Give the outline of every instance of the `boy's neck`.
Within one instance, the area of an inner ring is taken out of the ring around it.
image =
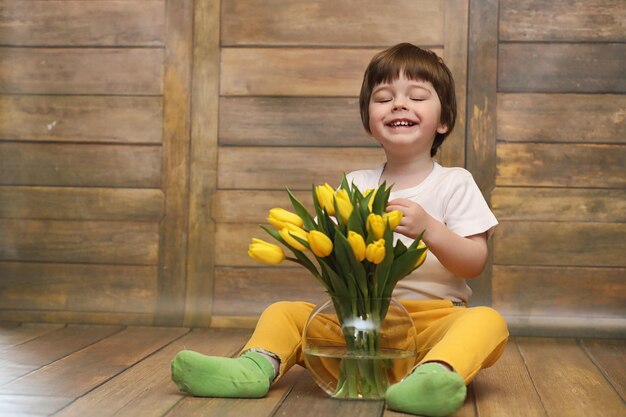
[[[386,181],[387,185],[393,185],[393,191],[411,188],[420,184],[432,172],[434,165],[434,159],[429,156],[428,157],[407,159],[400,159],[388,158],[380,178],[380,182]]]

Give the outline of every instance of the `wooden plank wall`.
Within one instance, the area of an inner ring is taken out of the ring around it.
[[[321,288],[303,270],[287,265],[270,269],[248,259],[246,252],[250,237],[265,237],[259,226],[272,206],[288,206],[285,185],[310,205],[310,185],[326,181],[336,185],[342,172],[375,166],[383,161],[383,154],[360,126],[357,98],[363,71],[373,53],[398,42],[409,41],[441,53],[456,76],[460,118],[441,155],[442,164],[468,167],[502,222],[492,242],[492,260],[482,277],[471,282],[477,304],[492,304],[504,313],[517,333],[625,334],[625,269],[623,256],[625,229],[626,91],[626,7],[621,0],[516,0],[390,0],[382,8],[379,1],[291,0],[0,0],[0,320],[206,326],[250,326],[266,305],[280,299],[322,299]]]
[[[1,0],[0,5],[0,217],[0,316],[1,320],[147,324],[166,321],[166,316],[182,316],[184,293],[178,280],[185,277],[175,259],[183,254],[180,236],[185,234],[187,211],[186,171],[187,161],[191,48],[191,1],[154,0],[96,1],[63,1]],[[167,311],[168,305],[177,306],[178,312]]]
[[[599,0],[587,1],[499,0],[499,13],[496,126],[497,130],[495,188],[492,194],[492,203],[501,224],[494,238],[493,305],[505,313],[514,329],[533,328],[538,332],[552,332],[572,328],[592,334],[602,333],[626,334],[626,262],[624,256],[626,237],[626,97],[626,4],[619,0]]]
[[[434,50],[446,58],[459,80],[459,100],[465,103],[466,40],[468,1],[434,1],[394,0],[382,7],[376,0],[360,1],[358,7],[351,1],[322,0],[314,2],[301,0],[222,1],[221,26],[218,173],[212,216],[216,224],[215,279],[212,326],[251,325],[262,310],[272,301],[302,299],[321,300],[323,295],[317,282],[302,269],[288,264],[274,268],[265,267],[247,258],[247,246],[253,236],[271,240],[259,227],[272,207],[291,207],[284,188],[289,187],[310,206],[311,184],[326,182],[337,186],[344,172],[376,166],[384,161],[384,155],[375,142],[365,134],[359,117],[358,96],[364,68],[375,53],[398,42],[408,41]],[[464,118],[460,118],[456,133],[444,151],[444,159],[463,164]]]

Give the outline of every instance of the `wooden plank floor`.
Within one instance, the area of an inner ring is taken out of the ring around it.
[[[265,417],[299,416],[401,417],[405,415],[385,409],[383,402],[340,401],[326,398],[303,368],[295,367],[274,387],[266,398],[254,400],[195,398],[179,393],[169,377],[169,362],[176,352],[185,348],[216,355],[234,355],[250,334],[250,330],[27,324],[0,324],[0,417],[41,416],[141,416]],[[467,401],[454,417],[532,417],[536,416],[557,417],[621,417],[626,416],[626,339],[609,339],[514,338],[509,344],[503,357],[495,366],[480,373],[470,386]]]

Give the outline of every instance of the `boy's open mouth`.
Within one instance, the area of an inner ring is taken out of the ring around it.
[[[416,123],[413,122],[409,120],[395,120],[387,124],[387,126],[394,127],[410,127],[415,125]]]

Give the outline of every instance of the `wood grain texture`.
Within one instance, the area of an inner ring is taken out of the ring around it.
[[[244,147],[220,147],[218,171],[218,188],[223,189],[263,189],[284,190],[285,186],[293,190],[310,190],[312,185],[327,182],[332,185],[339,185],[343,174],[359,169],[375,168],[384,162],[384,155],[381,149],[355,148],[320,148]]]
[[[157,97],[106,96],[0,95],[0,139],[18,141],[91,142],[160,144],[162,140],[162,99]]]
[[[203,398],[198,398],[194,400],[179,391],[171,380],[170,367],[164,365],[169,363],[178,351],[188,349],[210,355],[227,356],[233,355],[244,343],[250,332],[246,331],[196,329],[180,338],[111,380],[107,384],[97,388],[80,398],[56,415],[60,417],[69,417],[89,415],[94,408],[98,408],[102,404],[108,405],[98,413],[103,417],[107,416],[168,415],[179,415],[180,409],[198,402],[202,403],[206,409],[214,409],[214,404],[220,401]],[[254,399],[247,402],[256,403]]]
[[[46,310],[2,309],[0,312],[0,320],[12,322],[17,322],[58,323],[62,324],[69,323],[78,323],[100,325],[120,325],[120,324],[132,326],[151,326],[154,322],[154,313],[108,312],[73,311],[59,310]]]
[[[4,395],[0,394],[0,414],[13,417],[26,417],[45,416],[55,412],[61,409],[74,400],[70,397],[62,397],[42,396]]]
[[[7,261],[66,262],[81,263],[109,263],[147,265],[155,265],[157,261],[158,235],[158,223],[118,222],[87,222],[24,220],[11,220],[1,219],[0,224],[0,260]]]
[[[251,224],[247,223],[239,224],[216,224],[215,247],[215,266],[240,266],[257,267],[262,264],[252,259],[247,255],[248,247],[253,237],[256,237],[268,241],[273,240],[267,233],[260,228],[258,224]]]
[[[623,243],[626,230],[626,223],[571,223],[549,222],[526,222],[504,222],[498,226],[498,230],[494,237],[494,263],[499,265],[586,266],[613,267],[626,267],[623,255]]]
[[[493,269],[493,307],[505,314],[523,316],[529,315],[546,316],[583,316],[587,318],[600,317],[610,317],[617,318],[624,317],[626,301],[626,268],[557,267],[521,266],[502,266],[496,265]]]
[[[559,188],[498,187],[492,192],[491,207],[499,221],[548,221],[573,222],[620,223],[626,222],[626,189]]]
[[[520,338],[517,343],[548,415],[553,416],[617,417],[623,415],[624,405],[619,396],[611,389],[606,389],[608,384],[604,377],[588,358],[574,339],[564,339]]]
[[[305,268],[229,268],[221,267],[216,269],[213,310],[213,314],[223,316],[242,316],[246,315],[257,316],[271,303],[281,301],[308,301],[314,303],[320,303],[328,298],[322,286]]]
[[[213,221],[211,200],[217,186],[217,168],[219,93],[219,76],[220,2],[208,0],[194,2],[193,85],[191,96],[191,126],[189,172],[189,220],[187,262],[187,275],[184,326],[209,326],[213,296],[214,256],[213,251],[207,248],[214,248],[215,225]]]
[[[467,89],[468,41],[469,0],[446,0],[445,5],[445,18],[444,27],[445,35],[443,57],[454,79],[457,109],[457,115],[454,128],[445,141],[441,148],[440,161],[445,166],[457,166],[464,167],[466,158],[466,113]]]
[[[524,94],[502,93],[497,95],[497,135],[500,140],[518,142],[557,142],[580,143],[626,143],[626,95],[602,94]]]
[[[78,397],[88,392],[146,357],[164,345],[178,338],[187,332],[187,329],[177,328],[128,328],[49,365],[1,387],[0,393],[5,394],[40,395]]]
[[[0,5],[0,14],[2,18],[0,26],[0,37],[3,45],[23,46],[162,46],[163,42],[165,26],[164,22],[165,0],[147,1],[73,1],[5,0]]]
[[[1,350],[25,343],[47,333],[55,331],[64,327],[62,324],[38,323],[26,323],[17,325],[13,324],[3,324],[0,328],[0,350]]]
[[[2,186],[0,190],[0,218],[72,220],[116,220],[139,221],[158,221],[163,217],[164,195],[161,190],[153,189],[92,188],[54,187]]]
[[[116,265],[89,265],[67,264],[0,262],[0,291],[3,295],[0,301],[0,308],[9,309],[28,309],[114,312],[154,313],[156,302],[156,267]]]
[[[219,223],[234,223],[236,224],[245,223],[267,224],[266,219],[270,209],[277,207],[281,207],[293,212],[294,211],[286,191],[242,190],[220,190],[213,195],[212,212],[213,220]],[[313,207],[312,196],[312,190],[306,191],[297,191],[293,192],[296,198],[311,212]]]
[[[341,96],[352,97],[358,96],[362,81],[363,73],[373,55],[384,48],[348,49],[344,48],[330,49],[306,48],[223,48],[221,52],[221,74],[220,93],[225,96],[236,96],[255,95],[333,97]],[[432,49],[441,56],[443,51],[439,48]]]
[[[3,163],[0,167],[0,184],[5,185],[91,186],[102,187],[124,187],[155,188],[161,185],[162,150],[158,146],[148,146],[98,145],[86,144],[26,143],[0,142],[0,159]]]
[[[121,330],[122,326],[92,326],[70,325],[56,331],[48,333],[18,346],[14,346],[3,350],[0,362],[0,385],[4,385],[18,378],[79,350]]]
[[[367,135],[362,125],[357,98],[293,97],[221,97],[219,104],[219,145],[228,146],[338,146],[378,146],[378,143]]]
[[[163,71],[163,51],[159,49],[129,48],[20,48],[0,47],[0,93],[27,94],[81,94],[158,95],[162,93]]]
[[[168,7],[166,19],[167,28],[164,60],[163,113],[163,155],[162,190],[166,196],[165,205],[165,216],[160,224],[159,237],[159,257],[157,319],[156,324],[169,325],[182,325],[184,316],[187,251],[187,236],[189,224],[189,183],[191,108],[191,89],[193,56],[192,52],[193,32],[193,0],[184,0],[177,2],[176,7]]]
[[[626,186],[626,178],[623,174],[623,168],[626,164],[626,146],[614,145],[581,144],[499,143],[497,147],[497,170],[496,185],[501,186],[541,186],[595,188],[622,188]]]
[[[499,36],[502,41],[558,41],[623,42],[626,38],[624,22],[626,21],[626,8],[622,0],[594,0],[582,2],[574,0],[551,1],[541,0],[502,0],[500,4],[500,17]]]
[[[536,391],[532,380],[525,366],[524,361],[518,350],[516,340],[510,340],[504,352],[494,367],[481,370],[472,384],[474,389],[476,400],[476,408],[480,417],[496,417],[500,416],[515,417],[548,417],[542,405],[540,397]]]
[[[380,415],[384,409],[384,401],[343,401],[330,398],[316,385],[309,373],[303,373],[292,389],[291,394],[280,405],[275,414],[289,416],[301,414],[303,409],[311,415],[320,416],[330,416],[347,415],[355,417],[366,417]]]
[[[503,92],[607,93],[626,93],[626,77],[623,70],[626,66],[626,43],[601,43],[593,44],[571,43],[501,43],[499,47],[498,70],[498,91]],[[534,65],[527,65],[530,61]]]
[[[222,45],[227,46],[295,46],[308,45],[336,47],[341,46],[369,47],[374,46],[385,47],[402,42],[409,42],[420,45],[442,45],[444,41],[444,1],[412,0],[391,0],[383,7],[375,0],[364,0],[356,7],[352,2],[324,0],[315,3],[297,2],[286,0],[264,0],[253,2],[236,0],[224,3],[222,13]],[[423,24],[414,25],[417,19]],[[395,30],[388,30],[391,25]]]
[[[591,359],[606,377],[623,400],[626,401],[626,365],[626,340],[622,339],[607,340],[607,339],[584,339],[579,342]]]

